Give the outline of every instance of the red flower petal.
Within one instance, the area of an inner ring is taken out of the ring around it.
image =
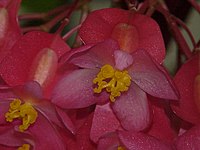
[[[112,34],[113,30],[117,24],[122,23],[126,23],[133,26],[136,29],[133,31],[127,32],[128,35],[131,39],[127,46],[133,49],[136,49],[137,42],[138,40],[138,44],[137,49],[144,49],[152,55],[154,59],[156,59],[161,64],[165,56],[165,48],[162,36],[160,29],[158,25],[154,20],[149,17],[139,14],[133,13],[129,11],[114,8],[110,8],[108,9],[104,9],[95,11],[88,15],[88,16],[82,26],[79,33],[81,37],[86,44],[91,43],[96,43],[111,37],[115,39],[120,37],[119,44],[121,43],[120,41],[124,39],[124,41],[124,42],[128,41],[123,38],[123,39],[120,38],[122,35],[123,37],[124,31],[115,31],[118,32],[113,35]],[[135,36],[135,35],[136,30],[138,34],[138,36]],[[134,33],[134,35],[130,34],[130,32]],[[121,34],[121,36],[117,35]]]
[[[56,107],[56,110],[59,116],[67,129],[73,134],[75,134],[76,133],[74,124],[73,124],[71,120],[67,114],[67,113],[63,111],[63,110],[58,107]]]
[[[192,123],[197,124],[195,123],[200,123],[200,112],[198,109],[194,99],[194,85],[195,77],[198,75],[199,71],[199,61],[200,61],[199,57],[200,55],[198,54],[197,54],[183,65],[177,73],[174,79],[177,86],[180,92],[180,102],[178,103],[174,103],[172,104],[172,108],[177,115],[183,119]]]
[[[143,150],[172,150],[172,148],[171,146],[164,143],[153,137],[149,136],[146,134],[138,132],[131,132],[123,131],[119,131],[119,137],[121,141],[127,149],[134,150],[138,150],[136,149]]]
[[[175,138],[177,135],[177,133],[172,129],[170,120],[169,119],[166,114],[164,109],[164,105],[166,105],[166,103],[161,103],[162,101],[157,100],[153,100],[153,102],[151,97],[151,104],[153,112],[153,119],[151,126],[147,132],[148,134],[157,138],[163,141],[170,143],[172,143]]]
[[[81,69],[74,71],[71,73],[64,75],[63,77],[58,83],[53,91],[52,96],[52,102],[57,105],[63,108],[81,108],[89,106],[98,102],[104,101],[108,99],[106,93],[104,92],[99,95],[95,95],[93,91],[93,85],[92,81],[96,76],[99,70],[97,69]]]
[[[41,50],[45,48],[49,48],[55,51],[59,58],[65,51],[69,50],[69,48],[63,40],[57,35],[53,35],[48,33],[35,31],[34,32],[30,32],[21,37],[18,41],[13,47],[8,55],[2,62],[0,66],[0,73],[2,77],[9,85],[13,86],[17,85],[22,84],[27,81],[31,70],[30,66],[32,66],[34,59]]]
[[[156,97],[167,99],[178,99],[178,93],[172,82],[172,81],[169,76],[162,67],[153,60],[149,55],[149,54],[142,50],[138,50],[137,52],[133,53],[133,63],[129,71],[130,76],[132,77],[132,81],[136,83],[140,88],[149,94]]]
[[[118,136],[116,133],[112,133],[108,134],[99,139],[97,150],[116,150],[119,145],[120,147],[120,144]]]
[[[122,93],[122,94],[118,99],[117,97],[116,101],[112,104],[113,110],[120,121],[122,126],[127,130],[134,130],[139,131],[143,130],[148,127],[148,126],[150,122],[150,115],[148,101],[145,92],[142,91],[138,86],[133,83],[132,84],[127,92],[128,93]]]
[[[200,126],[198,125],[190,129],[185,133],[179,137],[177,139],[175,143],[177,150],[196,150],[200,149]]]
[[[101,105],[97,105],[95,109],[94,115],[92,123],[91,131],[90,132],[90,136],[91,140],[93,140],[96,144],[99,139],[99,138],[107,133],[116,131],[120,126],[120,124],[116,117],[113,113],[112,109],[110,107],[109,102],[108,104],[100,106]]]
[[[0,26],[0,62],[2,61],[4,57],[8,54],[9,50],[21,35],[20,27],[19,26],[18,22],[17,15],[21,1],[22,0],[17,0],[13,1],[1,1],[0,4],[0,21],[1,19]]]
[[[64,150],[66,149],[62,139],[55,127],[53,127],[51,123],[40,114],[39,114],[37,119],[35,123],[31,126],[29,127],[28,132],[30,132],[30,136],[31,134],[35,140],[34,146],[33,144],[34,149],[41,150],[43,150],[47,148],[47,146],[49,150],[56,150],[54,149]]]

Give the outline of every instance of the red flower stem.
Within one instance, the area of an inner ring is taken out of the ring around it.
[[[86,18],[89,12],[89,7],[87,3],[83,5],[81,9],[81,15],[80,19],[79,24],[82,24]],[[80,36],[77,34],[76,36],[73,44],[72,47],[78,47],[83,44],[82,43]]]
[[[194,48],[196,45],[195,39],[194,38],[191,32],[188,27],[187,27],[183,21],[178,18],[174,16],[171,16],[177,23],[183,27],[183,28],[187,33],[190,38]]]
[[[76,26],[68,32],[62,37],[64,41],[68,40],[72,34],[76,32],[81,26],[81,24]]]
[[[72,13],[77,6],[77,5],[79,1],[80,0],[75,0],[75,1],[69,9],[65,11],[60,13],[60,14],[55,17],[50,21],[43,25],[41,25],[45,28],[43,29],[47,29],[47,31],[48,31],[60,21],[65,18],[69,18]]]
[[[145,14],[146,11],[149,6],[150,2],[149,4],[149,0],[145,0],[139,9],[138,12],[142,14]]]
[[[197,0],[188,0],[188,1],[200,14],[200,5],[195,1]]]
[[[67,9],[69,6],[65,5],[61,5],[63,6],[60,6],[54,9],[49,11],[50,12],[44,13],[38,13],[24,14],[19,16],[18,19],[21,20],[37,20],[42,19],[40,20],[45,20],[46,17],[47,19],[47,17],[55,15]]]
[[[66,25],[69,23],[69,19],[67,18],[63,19],[63,21],[61,23],[60,27],[56,30],[55,34],[61,34],[61,33]]]
[[[40,30],[48,32],[50,31],[52,27],[53,27],[60,21],[65,18],[69,18],[69,17],[73,11],[76,7],[79,0],[77,0],[70,6],[72,7],[68,7],[70,8],[62,12],[53,18],[53,19],[46,23],[42,25],[33,27],[27,27],[23,28],[23,30],[21,31],[26,32],[34,30]]]
[[[185,55],[187,58],[191,58],[193,54],[192,53],[190,50],[190,49],[187,43],[179,29],[177,25],[175,20],[173,18],[169,12],[159,5],[160,6],[156,7],[157,10],[162,14],[163,14],[166,19],[166,20],[168,23],[171,30],[171,32],[174,37],[174,38],[176,41],[180,49]]]

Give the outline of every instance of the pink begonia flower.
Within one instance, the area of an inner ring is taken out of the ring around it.
[[[0,101],[8,106],[17,103],[21,103],[18,111],[22,111],[26,107],[28,112],[32,112],[33,118],[30,124],[31,127],[26,131],[23,131],[34,137],[34,143],[28,143],[37,149],[45,149],[48,144],[52,149],[65,149],[65,146],[58,132],[53,125],[54,123],[61,127],[65,129],[67,128],[72,134],[75,134],[75,129],[70,119],[67,115],[63,110],[49,102],[51,88],[59,77],[59,71],[63,72],[62,69],[58,67],[58,60],[60,56],[70,49],[68,45],[58,36],[60,35],[45,33],[46,32],[33,31],[21,36],[19,40],[13,45],[8,54],[5,58],[0,64],[0,72],[1,76],[5,82],[9,85],[9,88],[13,88],[15,94],[19,100],[14,97],[9,98],[8,92],[4,93],[3,89],[5,89],[6,85],[1,86],[0,96],[4,98]],[[7,108],[7,112],[9,112],[6,118],[10,118],[9,117],[12,113],[12,107],[9,108],[3,105],[1,106]],[[32,102],[32,96],[28,97],[28,95],[33,95],[37,100]],[[20,129],[21,131],[26,130],[26,126],[24,129]],[[45,134],[50,136],[46,138]],[[24,86],[18,86],[23,84]],[[50,144],[54,144],[51,147]],[[23,89],[18,89],[20,87]],[[5,115],[4,118],[5,121]]]
[[[120,49],[130,53],[135,51],[139,49],[143,49],[149,53],[157,62],[162,63],[164,59],[165,55],[165,47],[163,39],[162,34],[158,25],[154,20],[147,16],[138,13],[133,11],[124,10],[115,8],[108,8],[94,11],[88,15],[86,19],[83,23],[80,29],[79,35],[85,44],[96,43],[103,41],[109,38],[111,38],[117,41],[120,47]]]
[[[111,106],[118,119],[123,127],[128,130],[144,130],[149,125],[150,119],[150,112],[146,93],[147,93],[156,97],[167,99],[176,99],[178,98],[176,90],[164,69],[150,57],[146,51],[138,50],[130,54],[124,51],[121,51],[116,41],[112,40],[107,40],[83,51],[82,48],[76,50],[77,52],[72,51],[69,55],[67,62],[69,64],[73,64],[83,69],[78,69],[67,74],[62,77],[55,87],[52,94],[52,102],[61,107],[69,109],[74,108],[81,108],[89,106],[96,103],[101,104],[109,102],[109,97],[111,101]],[[101,76],[102,71],[111,78],[108,78],[103,81],[100,80],[99,87],[95,88],[95,80],[102,77]],[[100,93],[94,92],[100,88],[101,88],[101,83],[107,83],[106,91],[102,90]],[[118,73],[122,75],[122,78],[117,78]],[[115,76],[111,77],[110,76],[113,72],[115,72]],[[116,82],[108,84],[111,80]],[[126,82],[129,86],[125,87]],[[109,92],[111,96],[108,96]]]
[[[70,120],[65,113],[61,113],[62,111],[61,109],[56,107],[48,101],[44,100],[42,97],[42,91],[40,85],[36,82],[30,82],[22,86],[18,86],[14,88],[4,89],[4,91],[8,90],[12,90],[13,94],[2,97],[0,103],[0,127],[2,130],[0,136],[0,144],[9,147],[20,147],[24,145],[22,144],[27,144],[34,149],[41,150],[46,149],[47,145],[49,149],[61,149],[65,150],[66,146],[59,132],[58,128],[60,128],[64,131],[67,127],[70,132],[74,134],[75,130],[73,124]],[[16,103],[21,102],[20,106]],[[18,111],[21,115],[18,116]],[[0,91],[3,92],[3,89]]]
[[[175,76],[174,80],[180,93],[180,101],[171,103],[172,108],[173,110],[176,114],[177,115],[184,120],[189,122],[193,124],[199,124],[200,122],[200,76],[199,74],[200,68],[199,64],[200,60],[200,55],[199,53],[195,55],[189,60],[184,64],[182,66],[179,70]]]
[[[19,26],[17,16],[18,11],[21,1],[21,0],[1,0],[0,3],[0,40],[0,62],[2,61],[4,57],[8,54],[9,50],[20,37],[21,35],[20,27]]]
[[[46,33],[47,32],[33,31],[27,33],[20,38],[13,46],[5,58],[0,64],[0,74],[4,81],[10,86],[22,85],[28,81],[37,81],[42,87],[46,97],[49,97],[51,89],[59,76],[59,71],[62,72],[60,68],[58,68],[58,60],[61,55],[70,50],[69,46],[63,41],[59,35]]]

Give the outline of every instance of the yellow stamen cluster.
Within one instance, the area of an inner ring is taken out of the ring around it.
[[[34,109],[30,103],[26,103],[22,104],[21,102],[22,101],[18,99],[14,99],[10,104],[10,106],[9,110],[5,115],[6,121],[11,122],[14,120],[12,119],[21,119],[22,121],[22,125],[19,126],[19,129],[22,133],[25,130],[32,124],[36,121],[38,114],[36,110]]]
[[[93,83],[98,85],[98,87],[94,88],[94,93],[101,93],[102,89],[106,88],[106,91],[110,93],[110,98],[111,102],[113,102],[115,101],[115,97],[119,97],[121,94],[121,92],[123,92],[127,91],[131,83],[131,78],[128,73],[129,72],[125,70],[123,71],[115,70],[112,66],[107,64],[102,67],[100,71],[97,75],[97,76],[93,81]]]
[[[17,149],[18,150],[29,150],[30,149],[30,145],[28,144],[23,144],[22,146]]]

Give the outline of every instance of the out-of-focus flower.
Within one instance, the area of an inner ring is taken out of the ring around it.
[[[199,124],[200,122],[200,105],[199,101],[200,93],[200,86],[199,73],[200,69],[199,64],[200,61],[199,54],[196,54],[189,60],[184,64],[182,66],[179,70],[175,76],[174,80],[180,93],[180,101],[171,103],[173,105],[171,105],[173,110],[178,116],[184,120],[189,122],[193,124]]]
[[[51,89],[56,79],[59,75],[58,62],[59,57],[64,53],[70,49],[68,45],[61,39],[59,35],[46,33],[45,32],[33,31],[34,32],[29,32],[21,37],[14,45],[5,58],[0,64],[0,74],[6,83],[11,86],[22,85],[29,81],[37,81],[42,87],[46,97],[48,97],[50,94],[49,90]]]
[[[53,91],[52,102],[64,108],[80,108],[89,106],[96,103],[101,104],[109,102],[108,97],[110,97],[111,105],[115,114],[124,128],[128,130],[143,130],[149,125],[150,119],[150,114],[148,102],[146,94],[147,93],[156,97],[168,99],[178,99],[177,92],[163,68],[155,61],[151,58],[147,52],[143,50],[138,50],[130,54],[124,51],[121,51],[117,43],[113,40],[107,40],[100,43],[91,48],[85,50],[77,49],[77,53],[73,51],[67,55],[72,56],[67,59],[67,64],[73,64],[81,68],[63,76],[62,78],[55,87]],[[107,96],[109,92],[110,96]]]
[[[8,54],[9,50],[20,37],[21,35],[20,28],[18,22],[17,15],[21,0],[17,0],[13,1],[9,0],[2,0],[4,1],[0,1],[0,38],[0,63],[4,58],[7,54]]]
[[[165,46],[163,41],[162,34],[158,25],[154,20],[147,16],[140,14],[136,12],[119,9],[113,8],[103,9],[94,11],[88,15],[86,19],[83,23],[81,28],[79,34],[81,38],[85,44],[96,43],[103,41],[109,38],[111,38],[117,41],[119,45],[120,49],[130,53],[140,49],[147,51],[157,62],[162,63],[164,59],[165,55]]]
[[[42,98],[42,93],[41,88],[37,82],[30,82],[22,86],[18,86],[12,89],[14,95],[9,95],[5,98],[1,99],[0,104],[1,109],[0,126],[3,130],[2,131],[3,134],[0,134],[0,139],[6,138],[3,140],[1,140],[1,144],[8,147],[18,147],[22,146],[23,148],[23,144],[27,144],[35,149],[39,150],[45,149],[48,145],[49,149],[65,149],[65,145],[57,128],[61,128],[63,131],[66,130],[66,126],[70,130],[69,128],[72,127],[70,132],[74,133],[73,127],[72,123],[66,114],[61,114],[61,109],[56,107],[48,101]],[[9,132],[11,128],[11,132]],[[28,145],[24,145],[26,147]]]

